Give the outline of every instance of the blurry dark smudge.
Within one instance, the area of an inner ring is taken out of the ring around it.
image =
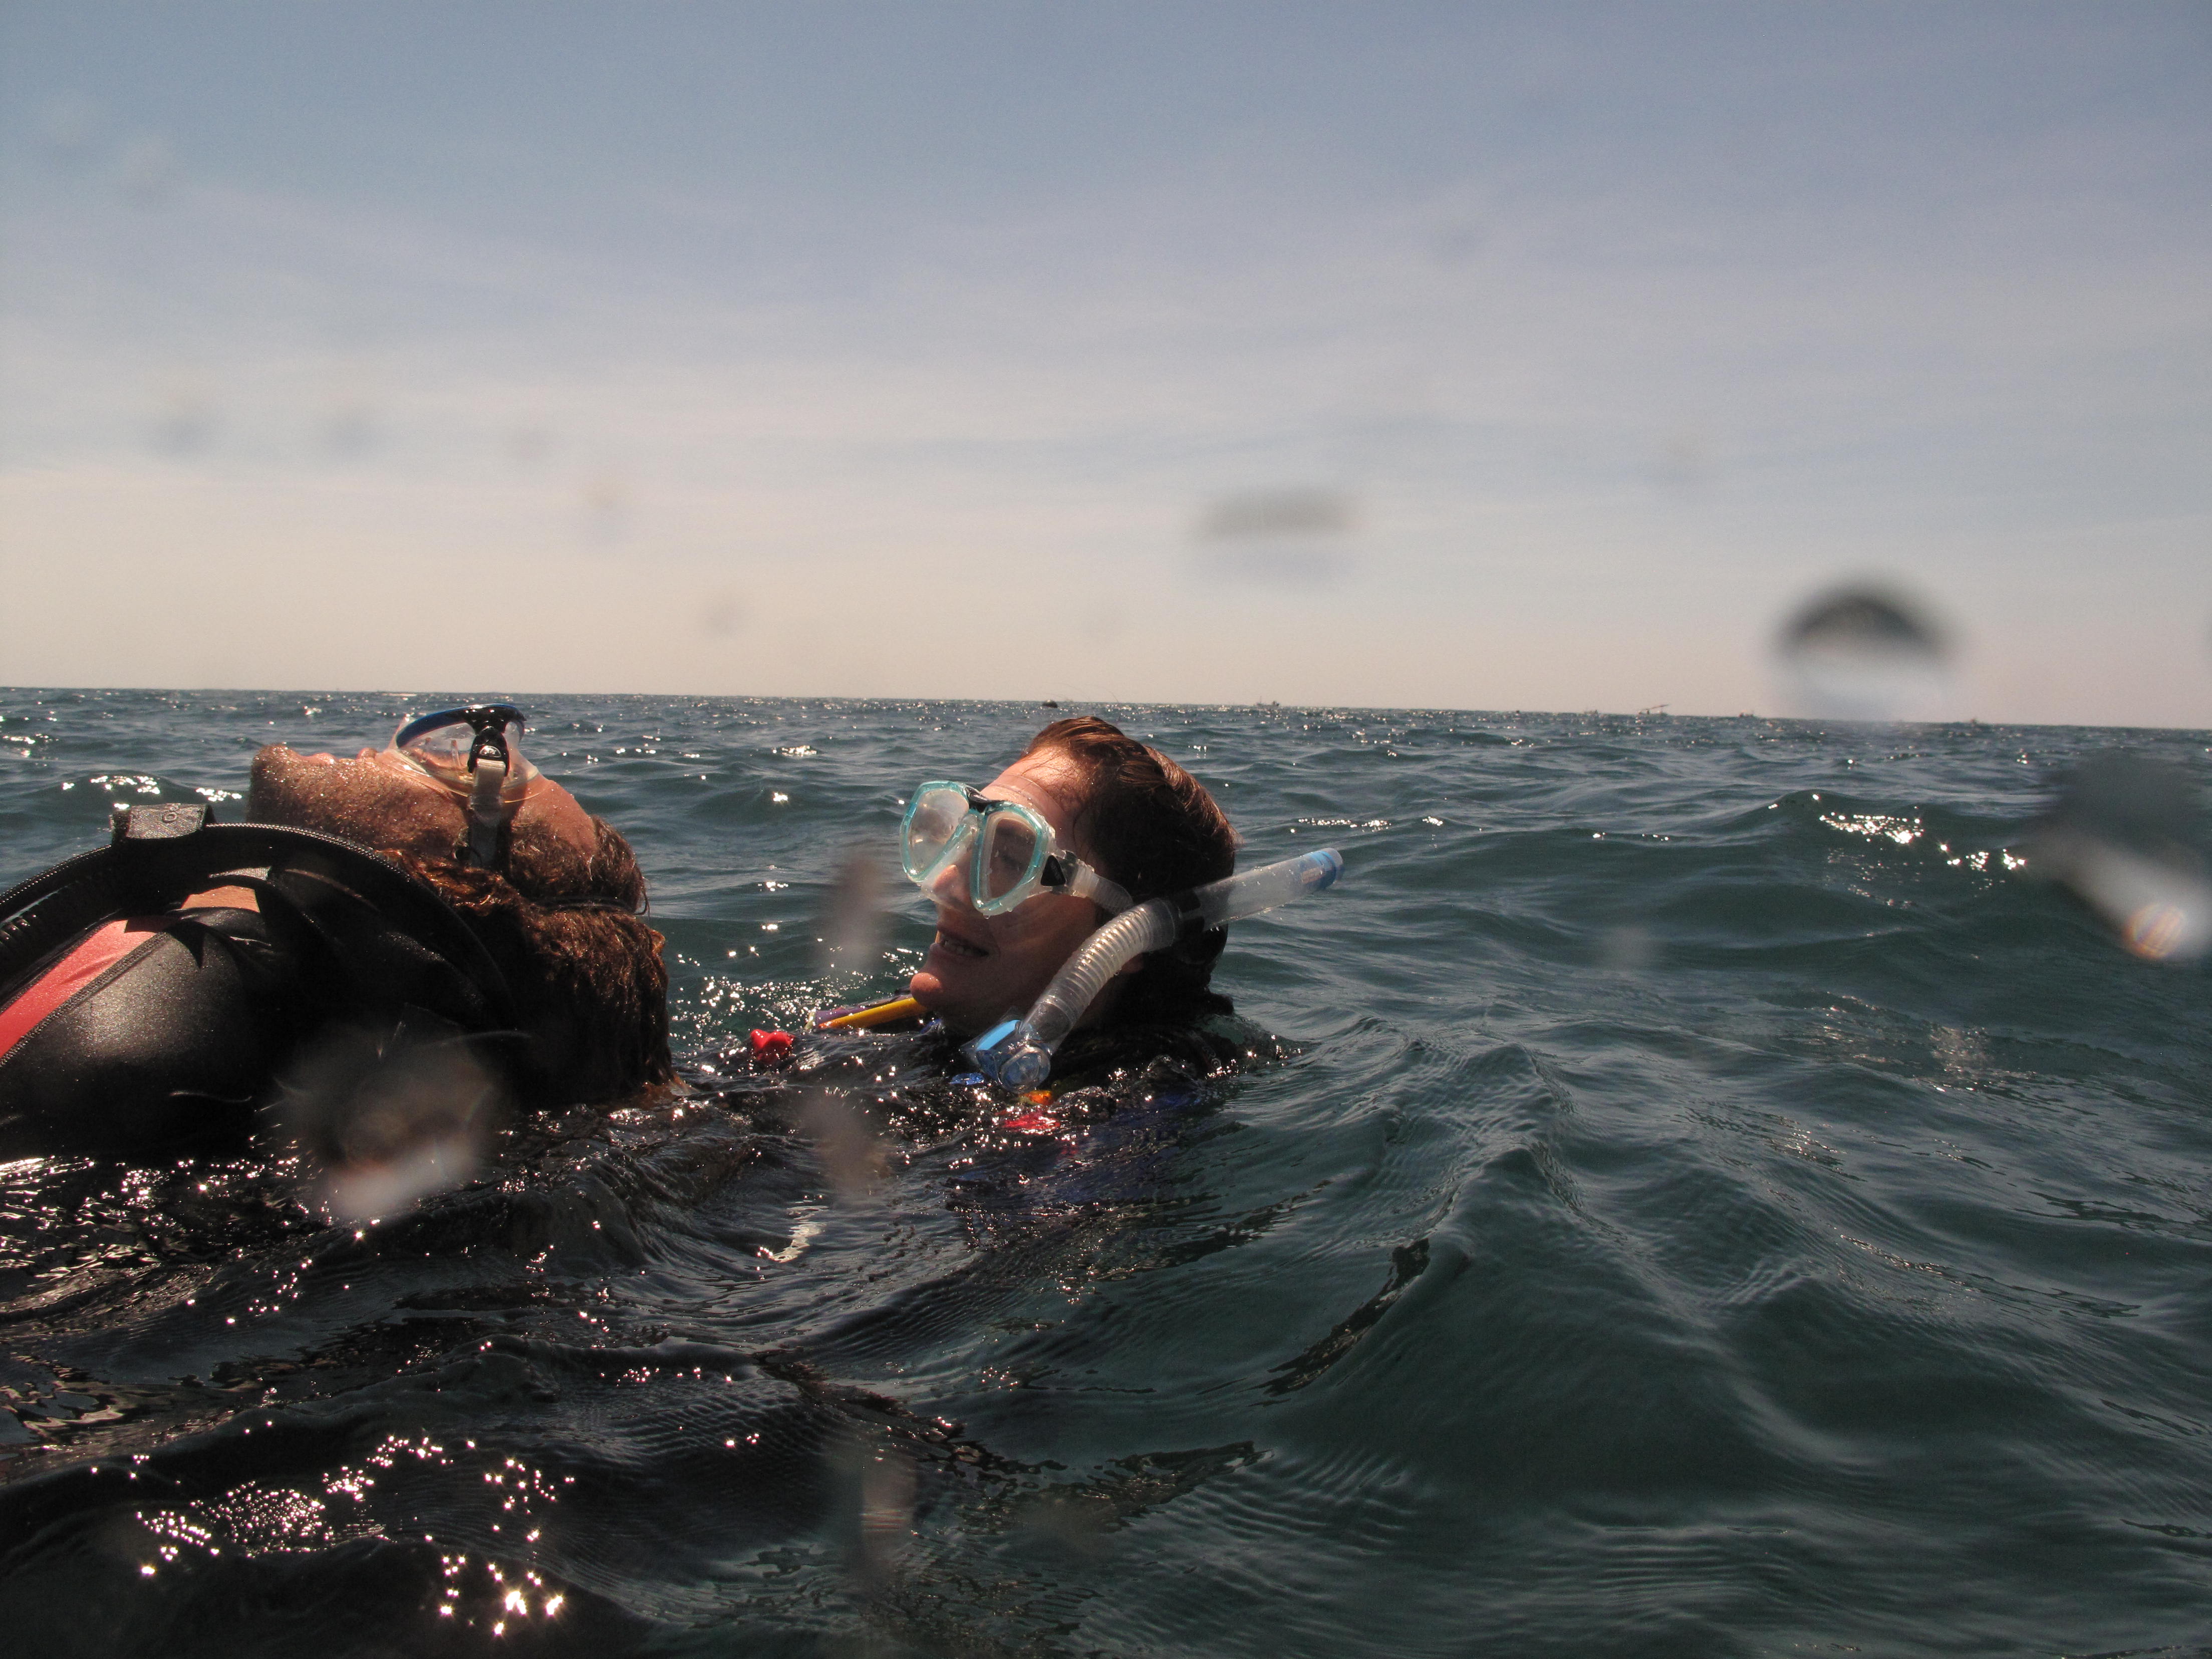
[[[867,974],[878,966],[878,957],[887,932],[886,902],[890,872],[872,846],[856,845],[843,858],[830,890],[822,924],[820,968],[826,973],[842,969]]]
[[[801,1133],[811,1140],[835,1200],[845,1206],[864,1202],[876,1193],[889,1170],[891,1157],[881,1127],[866,1107],[817,1085],[802,1091],[797,1121]],[[884,902],[890,874],[872,847],[855,843],[842,860],[821,916],[817,961],[824,973],[866,974],[879,965],[887,926]]]
[[[180,168],[167,140],[157,137],[144,137],[126,146],[118,161],[116,185],[126,199],[141,207],[152,208],[166,204],[179,182]]]
[[[830,1450],[830,1465],[848,1495],[843,1507],[848,1518],[836,1529],[842,1533],[848,1568],[857,1589],[865,1594],[884,1588],[913,1544],[917,1479],[914,1462],[898,1448],[858,1431],[848,1432]]]
[[[627,482],[618,475],[608,471],[591,479],[583,488],[582,497],[586,533],[592,538],[605,542],[618,539],[627,528],[633,505],[633,494]]]
[[[1225,496],[1211,504],[1201,519],[1199,534],[1210,539],[1304,535],[1341,535],[1352,529],[1355,517],[1352,503],[1343,495],[1323,490],[1291,489]]]
[[[1202,574],[1239,580],[1273,580],[1301,584],[1318,584],[1335,578],[1346,562],[1345,542],[1358,521],[1355,506],[1346,495],[1323,489],[1293,489],[1226,495],[1213,501],[1202,512],[1196,532],[1203,545],[1197,564]]]
[[[1625,923],[1607,929],[1599,937],[1598,956],[1601,965],[1613,971],[1635,972],[1651,967],[1659,958],[1658,943],[1648,927]]]
[[[697,619],[701,630],[709,636],[722,637],[734,634],[744,623],[745,612],[738,594],[734,588],[722,588],[710,592],[702,597]]]
[[[1661,444],[1654,473],[1654,483],[1661,489],[1678,493],[1689,493],[1702,488],[1711,481],[1716,467],[1711,445],[1703,434],[1692,429],[1669,434]]]
[[[1433,232],[1428,243],[1431,258],[1439,265],[1449,269],[1466,264],[1484,251],[1489,240],[1486,228],[1473,222],[1462,221],[1443,224]]]
[[[50,100],[42,109],[38,124],[39,134],[48,151],[59,161],[78,164],[88,157],[93,150],[100,123],[99,108],[81,94],[63,94]]]
[[[812,1144],[834,1199],[842,1205],[862,1204],[875,1196],[890,1169],[890,1153],[879,1127],[863,1107],[822,1086],[805,1091],[797,1115],[798,1127]]]
[[[2212,865],[2198,781],[2180,767],[2115,751],[2085,763],[2063,781],[2058,802],[2030,834],[2026,848],[2030,873],[2063,883],[2106,922],[2127,950],[2148,960],[2178,963],[2197,959],[2212,944]]]
[[[429,1195],[459,1187],[474,1177],[506,1113],[505,1094],[495,1074],[460,1041],[416,1038],[402,1030],[390,1034],[343,1030],[325,1038],[288,1079],[275,1115],[280,1134],[300,1156],[301,1177],[313,1202],[339,1220],[358,1221],[393,1215]]]
[[[345,402],[327,412],[321,427],[324,447],[334,456],[349,457],[362,454],[374,447],[378,435],[374,418],[366,404]]]
[[[180,456],[197,453],[210,447],[217,423],[212,404],[205,396],[194,389],[184,388],[173,392],[162,400],[149,434],[152,447],[161,453]]]
[[[505,446],[509,457],[519,465],[532,465],[544,459],[552,448],[552,435],[542,428],[526,425],[514,428],[506,436]]]
[[[1111,1559],[1116,1541],[1112,1528],[1118,1517],[1108,1499],[1092,1496],[1070,1497],[1045,1493],[1015,1511],[1015,1531],[1024,1538],[1051,1546],[1076,1559],[1096,1564]]]
[[[1776,646],[1790,690],[1812,714],[1878,721],[1930,714],[1948,685],[1949,645],[1946,632],[1919,602],[1894,589],[1867,584],[1832,589],[1808,603],[1784,626]]]
[[[1830,651],[1857,654],[1940,657],[1946,648],[1940,631],[1912,602],[1899,594],[1872,588],[1846,589],[1822,596],[1802,610],[1784,631],[1784,647],[1802,651]]]

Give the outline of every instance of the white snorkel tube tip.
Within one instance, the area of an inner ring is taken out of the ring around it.
[[[504,800],[504,787],[509,768],[504,757],[495,758],[488,754],[475,763],[467,807],[469,863],[478,868],[492,868],[495,864],[500,835],[520,803]]]
[[[539,774],[518,748],[509,728],[527,723],[522,710],[511,704],[485,703],[434,711],[401,725],[386,752],[416,766],[460,799],[465,813],[468,833],[456,852],[462,863],[486,869],[497,867],[500,838]]]
[[[1003,1022],[967,1044],[963,1052],[979,1072],[1006,1088],[1018,1091],[1040,1087],[1049,1075],[1054,1052],[1109,980],[1138,955],[1167,948],[1181,938],[1264,912],[1335,884],[1345,869],[1342,855],[1334,848],[1322,848],[1183,892],[1141,902],[1100,927],[1065,963],[1025,1018]]]

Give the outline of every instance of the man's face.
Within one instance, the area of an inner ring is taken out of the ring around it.
[[[1024,1014],[1063,963],[1097,926],[1096,908],[1089,900],[1042,891],[1005,914],[987,917],[972,908],[963,858],[939,874],[929,890],[937,908],[938,931],[922,968],[911,978],[910,993],[958,1036],[978,1034],[1009,1014]],[[1019,760],[978,793],[987,798],[1018,800],[1038,811],[1051,826],[1059,847],[1092,863],[1091,854],[1074,835],[1074,819],[1083,803],[1080,775],[1066,757],[1048,751]]]
[[[330,833],[368,847],[432,859],[451,859],[466,836],[466,813],[462,800],[412,763],[386,750],[364,749],[349,760],[323,753],[302,755],[283,744],[259,750],[252,764],[246,814],[251,820]],[[533,778],[512,823],[517,834],[532,825],[572,844],[588,860],[595,843],[595,830],[587,814],[567,791],[541,775]]]

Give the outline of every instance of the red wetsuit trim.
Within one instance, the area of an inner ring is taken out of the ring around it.
[[[149,941],[144,922],[126,918],[110,921],[95,930],[0,1012],[0,1056],[3,1056],[46,1016],[131,952]]]

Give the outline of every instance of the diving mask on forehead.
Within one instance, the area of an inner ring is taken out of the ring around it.
[[[509,728],[523,726],[526,718],[518,708],[503,704],[479,704],[429,713],[402,725],[395,733],[387,750],[417,767],[460,799],[467,814],[469,834],[459,854],[465,863],[488,869],[496,862],[500,834],[540,775],[522,754]]]
[[[974,908],[986,915],[1004,915],[1042,890],[1088,898],[1113,914],[1126,910],[1134,902],[1126,890],[1058,846],[1052,828],[1041,814],[1020,801],[984,799],[968,785],[940,781],[922,784],[906,811],[902,830],[902,865],[908,878],[927,891],[949,868],[961,868]]]

